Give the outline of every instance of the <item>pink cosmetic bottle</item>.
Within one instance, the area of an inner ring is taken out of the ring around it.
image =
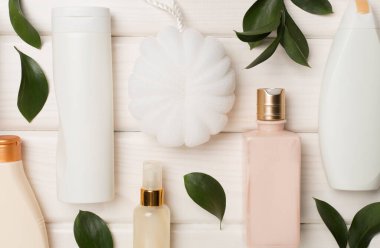
[[[285,122],[285,89],[258,89],[257,94],[257,109],[258,129],[244,134],[244,140],[247,157],[246,166],[245,194],[246,200],[246,232],[248,248],[298,248],[300,241],[300,182],[301,160],[301,144],[299,136],[297,134],[284,130]]]

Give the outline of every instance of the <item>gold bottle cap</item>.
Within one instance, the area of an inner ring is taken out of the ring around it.
[[[285,90],[280,88],[262,88],[257,90],[257,119],[263,121],[272,121],[285,120]]]
[[[21,160],[21,141],[20,137],[11,135],[0,135],[0,163],[7,162],[13,162]]]

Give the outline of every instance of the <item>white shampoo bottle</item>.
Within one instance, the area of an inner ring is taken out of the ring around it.
[[[52,18],[52,35],[54,79],[60,122],[57,153],[57,171],[58,199],[67,203],[98,203],[112,200],[114,196],[114,150],[113,105],[112,57],[111,42],[111,21],[109,9],[97,7],[65,7],[53,9]]]
[[[328,179],[332,188],[340,190],[362,191],[379,189],[380,184],[380,154],[379,150],[380,144],[380,113],[377,108],[380,104],[380,99],[378,95],[380,91],[380,48],[379,35],[374,17],[368,0],[349,0],[350,3],[337,32],[331,50],[326,68],[321,91],[319,123],[320,133],[320,145],[323,162]]]

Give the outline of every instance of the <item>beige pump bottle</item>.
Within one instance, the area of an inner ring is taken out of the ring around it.
[[[299,136],[297,134],[284,130],[285,122],[285,93],[284,89],[258,89],[258,95],[257,114],[258,120],[258,129],[247,133],[244,135],[248,159],[246,169],[246,211],[248,248],[298,248],[300,240],[300,183],[301,161],[301,144]]]
[[[143,186],[141,189],[141,205],[137,207],[134,212],[134,248],[170,248],[170,210],[164,203],[164,193],[162,185],[162,167],[157,161],[146,161],[143,166]]]
[[[0,235],[0,247],[13,248],[49,248],[48,241],[44,220],[36,198],[24,172],[23,165],[21,158],[21,141],[19,137],[15,136],[0,136]]]

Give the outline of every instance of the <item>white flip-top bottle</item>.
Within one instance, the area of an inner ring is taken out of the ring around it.
[[[368,0],[349,0],[350,3],[335,37],[326,68],[321,92],[319,125],[320,131],[320,145],[323,162],[331,187],[340,190],[350,190],[357,191],[378,189],[380,185],[380,114],[379,110],[380,102],[380,48],[379,35],[374,17]]]
[[[112,57],[111,46],[111,21],[109,9],[98,7],[65,7],[53,9],[52,18],[52,34],[54,77],[54,81],[60,120],[60,127],[57,152],[57,172],[58,194],[59,200],[69,203],[94,203],[112,200],[114,196],[114,150],[113,105]]]

